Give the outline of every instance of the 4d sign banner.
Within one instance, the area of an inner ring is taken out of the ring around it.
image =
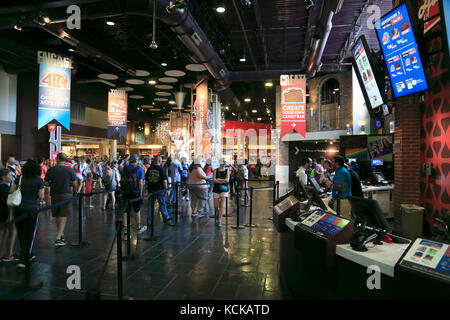
[[[306,136],[306,120],[305,116],[306,102],[306,79],[305,75],[280,75],[281,97],[281,138],[283,137],[293,129],[304,137]]]
[[[108,122],[107,137],[110,139],[120,140],[121,136],[126,140],[127,121],[127,93],[122,90],[115,90],[111,89],[108,94]]]
[[[59,55],[54,53],[42,51],[38,51],[37,57],[37,61],[40,66],[39,81],[38,117],[38,130],[54,119],[56,120],[68,130],[70,130],[70,98],[72,62],[70,58]]]

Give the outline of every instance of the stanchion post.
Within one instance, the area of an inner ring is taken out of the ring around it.
[[[273,205],[275,205],[276,197],[276,181],[273,181]]]
[[[168,224],[171,226],[178,226],[178,193],[179,183],[178,180],[175,184],[175,222],[172,224]]]
[[[151,222],[147,221],[147,224],[151,223],[150,230],[150,235],[149,237],[145,237],[142,239],[150,241],[155,241],[156,239],[156,237],[154,235],[154,205],[157,199],[156,197],[157,197],[154,192],[150,192],[152,193],[148,196],[148,212],[150,212],[150,216]]]
[[[277,187],[277,198],[276,198],[278,201],[279,197],[279,181],[277,181],[276,184],[277,184],[276,189]]]
[[[226,197],[226,210],[225,214],[226,220],[227,222],[228,216],[228,197]]]
[[[244,194],[244,201],[246,207],[247,204],[247,192],[248,184],[248,180],[244,179],[244,189],[245,187]]]
[[[119,300],[123,300],[123,285],[122,264],[122,221],[116,220],[117,236],[117,269],[118,291],[118,298]]]
[[[71,246],[85,246],[90,245],[86,242],[83,242],[83,220],[82,222],[83,214],[83,196],[84,195],[80,194],[78,196],[78,242],[71,243]]]
[[[236,226],[231,226],[231,228],[236,229],[243,229],[244,227],[239,225],[240,212],[239,208],[240,204],[240,191],[239,187],[237,191],[236,208],[236,222],[237,220]]]
[[[250,187],[250,204],[249,223],[244,226],[251,228],[256,227],[258,226],[254,224],[252,224],[252,220],[253,204],[253,187]]]

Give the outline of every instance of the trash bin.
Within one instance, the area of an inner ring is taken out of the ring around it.
[[[418,236],[422,236],[423,222],[423,216],[424,208],[416,205],[408,204],[401,204],[400,211],[401,209],[401,235],[406,238],[411,240]]]

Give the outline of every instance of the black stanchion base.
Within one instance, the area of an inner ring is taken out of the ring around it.
[[[29,285],[24,285],[24,284],[17,286],[13,287],[11,291],[14,294],[23,294],[32,291],[38,290],[43,287],[43,283],[39,281],[31,281]]]
[[[253,224],[246,224],[243,226],[250,228],[254,228],[258,226],[254,224]]]
[[[90,243],[88,242],[82,241],[84,242],[79,243],[81,242],[75,242],[69,244],[72,246],[85,247],[90,246]]]
[[[246,227],[242,226],[231,226],[232,229],[243,229]]]

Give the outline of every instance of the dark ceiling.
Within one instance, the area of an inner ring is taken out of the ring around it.
[[[134,87],[130,95],[141,95],[146,98],[139,100],[129,99],[129,119],[142,120],[161,117],[172,108],[166,103],[155,103],[162,108],[162,112],[137,111],[137,106],[151,105],[158,90],[147,81],[164,77],[164,70],[181,70],[187,72],[168,92],[176,91],[182,84],[195,83],[198,77],[209,73],[198,73],[187,71],[184,66],[193,62],[192,54],[167,24],[157,19],[156,38],[159,48],[155,50],[149,48],[152,32],[151,10],[148,15],[109,15],[110,12],[127,12],[127,0],[110,1],[92,0],[19,1],[0,4],[0,64],[9,72],[37,71],[35,60],[37,50],[53,51],[73,56],[76,66],[72,82],[95,80],[100,72],[118,75],[119,79],[112,81],[117,87]],[[306,10],[304,0],[252,0],[250,8],[244,5],[245,0],[225,0],[225,13],[219,14],[215,9],[220,1],[186,0],[187,8],[199,25],[229,71],[254,71],[295,70],[302,73],[306,70],[309,54],[309,44],[319,20],[324,1],[317,0],[314,7]],[[367,7],[377,3],[383,15],[392,8],[392,0],[344,0],[342,10],[333,17],[333,27],[323,54],[321,74],[350,69],[349,50],[353,42],[359,34],[365,34],[369,44],[374,50],[379,51],[374,29],[370,31],[365,24],[368,18]],[[262,122],[268,123],[275,110],[275,87],[278,82],[272,74],[274,87],[265,87],[265,76],[244,82],[234,80],[230,87],[232,94],[226,103],[229,107],[225,114],[228,120],[256,120],[259,116]],[[66,7],[72,4],[80,5],[82,15],[81,30],[68,30],[65,23],[57,23],[67,16]],[[72,36],[95,49],[98,55],[73,46],[57,37],[63,29]],[[112,88],[104,83],[95,82],[83,86],[106,96],[107,89]],[[43,27],[29,22],[40,13],[46,15],[53,21]],[[150,76],[141,78],[127,74],[126,69],[150,71]],[[146,80],[144,85],[130,85],[124,81],[132,78]],[[21,18],[23,26],[20,32],[10,26],[20,22]],[[238,60],[244,49],[246,57],[245,63]],[[106,110],[107,105],[96,105],[92,106]],[[105,21],[114,21],[114,26],[107,25]],[[188,95],[184,104],[191,103]],[[160,66],[162,62],[167,62],[167,67]],[[250,98],[252,102],[245,102],[244,98]],[[254,108],[258,113],[251,113]],[[69,52],[70,47],[76,51]]]

